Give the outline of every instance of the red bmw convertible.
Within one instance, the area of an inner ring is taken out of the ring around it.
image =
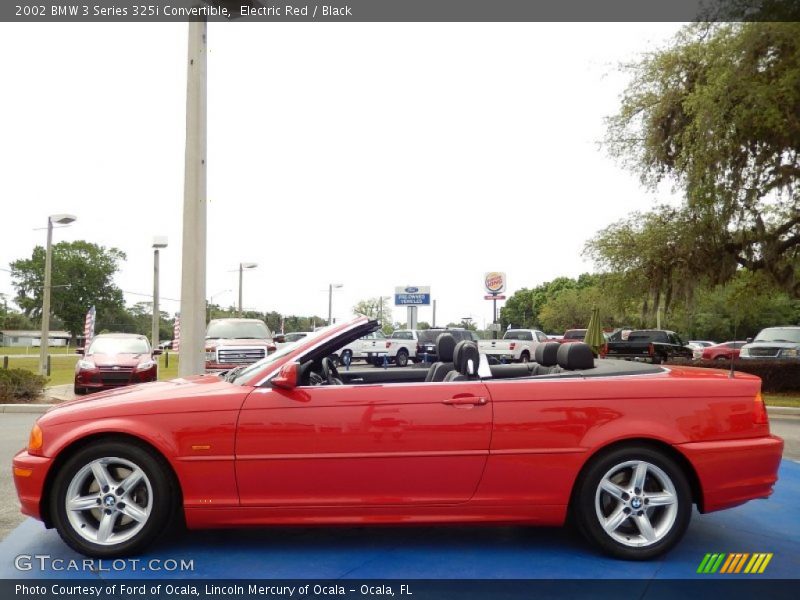
[[[64,403],[45,413],[32,429],[28,446],[13,459],[14,478],[23,512],[56,529],[69,547],[94,557],[125,556],[141,551],[174,522],[197,528],[290,524],[487,523],[558,525],[571,518],[590,541],[609,554],[626,559],[647,559],[661,554],[677,543],[687,529],[694,504],[702,512],[717,511],[772,494],[784,442],[771,435],[758,377],[719,371],[595,359],[586,344],[541,344],[528,364],[488,365],[472,341],[458,342],[445,333],[437,341],[439,362],[424,368],[335,368],[338,349],[378,328],[378,323],[362,318],[315,332],[252,365],[226,373],[138,385]]]

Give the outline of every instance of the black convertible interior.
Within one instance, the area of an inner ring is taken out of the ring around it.
[[[633,362],[613,360],[596,360],[591,349],[587,344],[576,342],[565,344],[550,342],[539,344],[534,351],[534,360],[528,363],[502,364],[489,365],[481,355],[475,342],[464,340],[457,343],[450,333],[441,333],[437,339],[437,356],[440,360],[430,365],[418,364],[403,368],[383,368],[370,365],[351,367],[336,366],[335,351],[354,340],[348,339],[354,335],[361,336],[378,328],[377,322],[372,321],[355,331],[344,341],[340,338],[315,350],[299,367],[299,386],[428,382],[452,382],[469,380],[579,378],[603,376],[657,373],[663,370],[661,366]]]

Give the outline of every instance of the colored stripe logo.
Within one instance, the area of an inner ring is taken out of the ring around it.
[[[698,567],[696,572],[700,574],[714,574],[718,572],[721,574],[736,574],[740,573],[749,574],[762,574],[773,557],[773,553],[707,553]]]

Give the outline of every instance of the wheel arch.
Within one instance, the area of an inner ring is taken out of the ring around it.
[[[177,493],[177,498],[174,507],[183,520],[183,495],[180,481],[173,466],[161,450],[147,440],[127,432],[104,431],[88,434],[71,442],[60,450],[56,456],[46,476],[39,502],[41,518],[47,528],[52,528],[53,524],[49,501],[54,481],[59,470],[66,461],[77,452],[90,444],[105,441],[127,442],[140,447],[151,453],[163,466]]]
[[[575,504],[577,489],[579,484],[592,462],[611,452],[627,447],[638,447],[645,446],[662,453],[669,458],[673,459],[685,475],[689,484],[692,502],[703,512],[703,501],[702,488],[698,474],[687,457],[671,444],[657,439],[641,437],[633,437],[614,441],[597,448],[587,457],[573,482],[569,498],[569,507],[570,513]]]

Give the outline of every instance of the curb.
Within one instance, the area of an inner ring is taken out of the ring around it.
[[[769,416],[795,416],[800,417],[800,408],[796,407],[787,407],[767,406],[767,411]]]
[[[45,412],[55,404],[0,404],[0,413],[21,413],[40,414]]]

